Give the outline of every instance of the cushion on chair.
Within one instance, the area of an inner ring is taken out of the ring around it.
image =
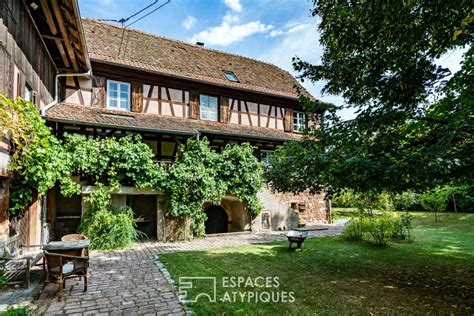
[[[74,269],[74,264],[71,262],[69,262],[65,264],[62,267],[62,273],[65,274],[71,273]]]

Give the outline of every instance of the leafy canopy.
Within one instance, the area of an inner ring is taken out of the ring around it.
[[[309,130],[304,141],[288,144],[278,150],[270,161],[272,166],[266,175],[274,188],[287,191],[299,191],[309,188],[313,191],[319,191],[326,185],[333,185],[336,189],[351,188],[359,192],[399,192],[411,189],[419,191],[448,183],[459,185],[472,182],[474,149],[473,142],[473,62],[472,33],[474,5],[469,1],[337,1],[316,1],[313,13],[320,20],[319,29],[323,55],[320,65],[312,65],[295,57],[294,66],[301,74],[300,78],[315,81],[325,80],[324,92],[332,94],[342,94],[350,107],[357,108],[358,114],[354,120],[344,121],[337,116],[337,107],[300,98],[303,106],[310,110],[326,110],[319,129]],[[466,47],[462,69],[450,77],[450,70],[436,65],[436,59],[449,50]]]

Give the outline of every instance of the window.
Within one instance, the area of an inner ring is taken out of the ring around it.
[[[307,118],[305,113],[296,111],[294,112],[293,113],[293,131],[298,132],[302,132],[305,130],[306,126],[306,122]]]
[[[239,81],[235,74],[231,71],[224,71],[224,74],[226,78],[230,81],[239,82]]]
[[[33,100],[33,91],[29,86],[25,84],[24,91],[24,100],[27,101],[34,103]]]
[[[218,119],[217,102],[217,98],[215,97],[204,95],[200,95],[200,118],[203,120],[217,121]]]
[[[130,83],[121,82],[117,81],[109,80],[107,82],[107,108],[128,111],[130,110]]]

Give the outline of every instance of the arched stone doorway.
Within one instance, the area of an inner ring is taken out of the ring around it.
[[[207,214],[207,219],[205,223],[205,233],[207,234],[224,233],[228,232],[228,216],[226,212],[223,207],[216,205],[209,205],[205,210],[206,216]]]

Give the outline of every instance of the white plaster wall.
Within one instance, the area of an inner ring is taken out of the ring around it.
[[[257,194],[264,207],[263,209],[266,210],[271,211],[271,224],[272,230],[287,230],[296,227],[298,223],[299,219],[298,213],[285,203],[281,202],[269,189],[265,188]],[[261,219],[259,215],[256,220],[256,224],[260,230],[261,226]]]

